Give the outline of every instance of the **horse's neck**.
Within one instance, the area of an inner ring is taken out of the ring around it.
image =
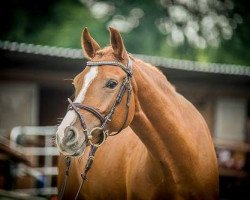
[[[159,72],[156,68],[153,68],[140,61],[136,61],[133,71],[134,71],[134,75],[133,86],[135,87],[136,99],[136,111],[131,127],[139,137],[147,148],[153,158],[164,167],[164,171],[174,169],[178,170],[178,168],[174,167],[175,163],[181,164],[183,160],[183,156],[188,153],[190,149],[187,145],[187,141],[184,137],[185,128],[181,125],[186,122],[180,122],[183,113],[185,109],[182,109],[188,104],[184,98],[176,92],[169,82],[165,79],[164,75]],[[167,175],[172,173],[170,170]]]

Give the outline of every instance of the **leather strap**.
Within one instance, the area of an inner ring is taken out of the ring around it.
[[[78,103],[73,103],[74,106],[80,109],[83,109],[88,111],[92,113],[103,123],[105,121],[105,117],[95,108],[91,106],[85,105]],[[70,104],[68,108],[68,110],[72,110],[72,105]]]
[[[81,174],[82,180],[79,188],[78,189],[77,193],[74,199],[75,200],[77,200],[80,192],[82,188],[85,181],[87,181],[87,176],[88,172],[90,169],[93,163],[94,157],[96,152],[98,148],[98,147],[91,145],[90,148],[89,156],[87,162],[85,166],[84,172]]]
[[[132,76],[132,62],[130,58],[129,58],[127,66],[120,62],[116,61],[89,61],[87,62],[87,66],[100,66],[105,65],[118,66],[122,69],[130,76]]]
[[[64,193],[66,188],[68,176],[69,176],[69,171],[71,163],[71,159],[70,157],[66,157],[66,169],[64,179],[63,184],[60,191],[58,195],[58,200],[62,200],[63,196]]]

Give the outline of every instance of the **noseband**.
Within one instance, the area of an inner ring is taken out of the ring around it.
[[[113,136],[118,134],[122,130],[123,130],[127,122],[129,111],[131,94],[132,90],[131,82],[132,74],[132,62],[130,57],[127,65],[117,61],[88,61],[86,66],[101,66],[106,65],[117,66],[121,68],[127,75],[123,80],[117,95],[114,101],[108,114],[104,116],[98,109],[91,106],[73,102],[68,98],[69,105],[68,110],[72,110],[75,111],[80,121],[83,132],[85,136],[85,141],[83,141],[87,143],[89,142],[91,146],[89,156],[85,168],[84,172],[81,174],[82,180],[81,184],[78,189],[77,193],[74,199],[77,199],[82,188],[83,184],[87,179],[87,174],[92,165],[95,153],[98,147],[105,141],[108,136]],[[115,133],[109,134],[107,129],[107,125],[111,120],[116,108],[120,103],[126,91],[127,91],[126,106],[126,113],[124,121],[120,129]],[[99,119],[101,123],[101,127],[94,127],[88,134],[86,123],[84,117],[80,112],[80,110],[85,110],[93,114],[95,117]],[[66,161],[66,170],[63,184],[60,192],[57,199],[61,200],[63,196],[66,187],[67,179],[71,162],[71,158],[67,156]],[[101,139],[98,143],[92,143],[93,138],[93,134],[95,130],[102,131],[103,135]]]

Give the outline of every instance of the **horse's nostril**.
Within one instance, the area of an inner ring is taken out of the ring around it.
[[[69,128],[70,129],[66,129],[64,135],[64,136],[62,140],[62,144],[67,146],[70,145],[71,145],[71,143],[75,141],[76,136],[76,132],[74,130]]]
[[[66,132],[65,137],[69,138],[68,139],[68,140],[72,140],[76,137],[76,133],[72,130],[68,130],[70,131]]]

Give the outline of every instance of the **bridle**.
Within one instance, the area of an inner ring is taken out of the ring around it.
[[[126,114],[126,116],[124,122],[118,132],[111,135],[112,136],[118,134],[124,127],[127,121],[129,108],[130,104],[130,100],[132,88],[130,83],[132,76],[132,62],[129,58],[128,63],[126,67],[123,63],[116,61],[89,61],[87,62],[87,66],[99,66],[108,65],[117,66],[124,70],[125,71],[127,75],[123,80],[121,84],[121,86],[108,114],[104,117],[102,113],[100,113],[98,109],[88,105],[86,105],[79,103],[74,103],[68,98],[69,105],[68,110],[74,110],[79,118],[85,137],[91,144],[95,146],[99,146],[104,142],[106,137],[109,135],[107,130],[105,130],[107,125],[111,120],[117,106],[121,101],[123,96],[127,90]],[[97,127],[93,128],[88,134],[86,123],[84,119],[84,116],[78,111],[80,110],[85,110],[91,113],[99,119],[101,123],[102,123],[100,127]],[[103,139],[98,144],[94,144],[92,141],[93,136],[92,133],[97,130],[101,130],[103,133]]]
[[[89,155],[84,171],[81,175],[82,181],[79,187],[76,195],[74,199],[77,199],[85,181],[87,180],[87,174],[90,169],[92,165],[95,153],[99,147],[103,144],[107,137],[117,135],[122,130],[123,130],[127,122],[128,118],[130,103],[132,88],[131,84],[132,72],[132,62],[129,57],[127,66],[120,62],[116,61],[88,61],[86,66],[101,66],[106,65],[117,66],[121,68],[125,72],[127,76],[123,80],[117,95],[114,101],[108,114],[105,116],[101,113],[100,113],[98,109],[91,106],[73,102],[68,98],[69,105],[68,110],[73,110],[77,115],[80,121],[81,126],[83,130],[83,134],[85,135],[85,140],[86,144],[90,142],[90,150]],[[109,134],[107,129],[107,125],[111,120],[116,108],[120,103],[126,91],[127,91],[126,106],[126,113],[124,121],[120,129],[115,133]],[[87,126],[84,117],[80,112],[80,110],[85,110],[93,114],[97,118],[101,121],[101,127],[94,127],[89,133],[87,130]],[[61,200],[63,197],[67,182],[67,179],[69,175],[69,171],[71,162],[71,158],[66,156],[66,168],[65,175],[62,187],[60,193],[59,191],[58,199]],[[93,133],[96,131],[102,131],[102,137],[98,143],[93,143]]]

